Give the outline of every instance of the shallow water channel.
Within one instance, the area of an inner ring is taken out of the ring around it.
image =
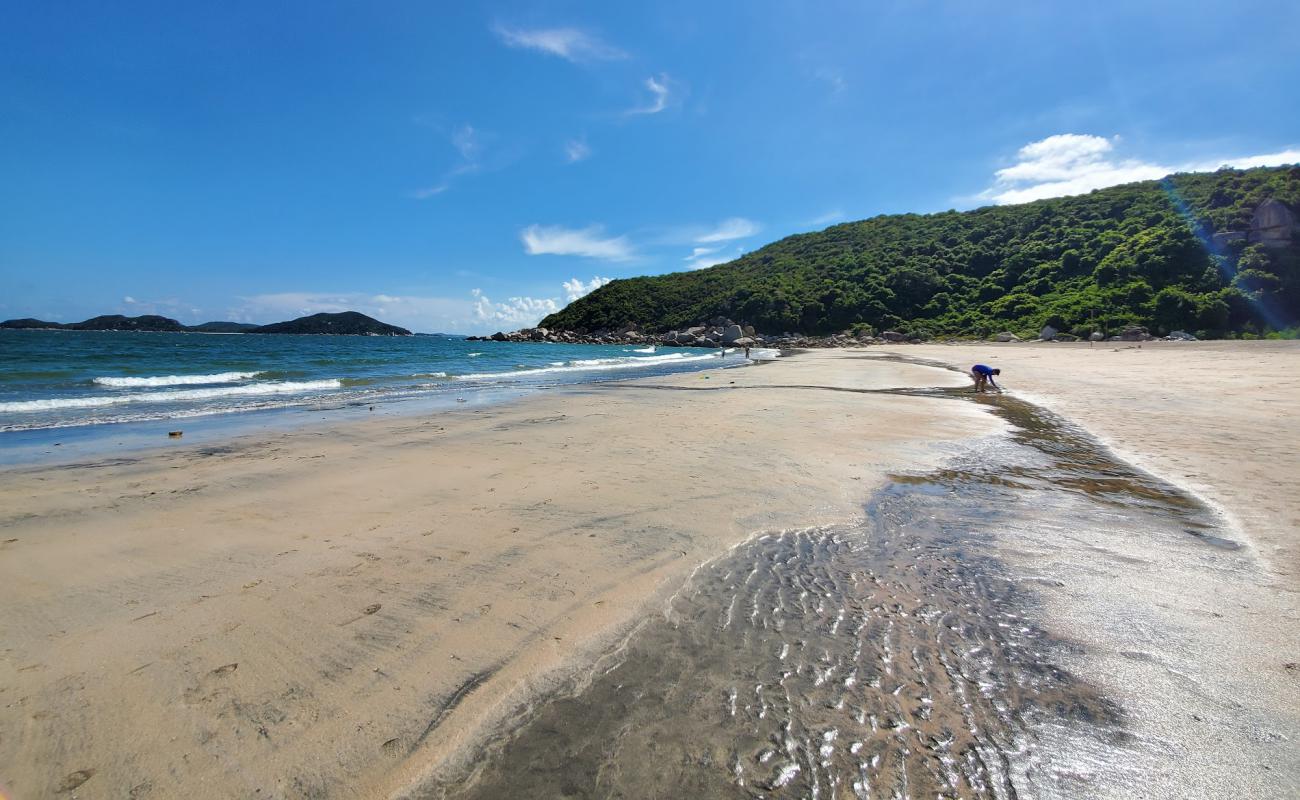
[[[1123,707],[1074,673],[1081,646],[1048,631],[1039,593],[1052,591],[1063,571],[1010,565],[1005,547],[1050,552],[1057,538],[1074,553],[1096,550],[1123,559],[1116,541],[1137,548],[1192,548],[1216,570],[1243,568],[1236,543],[1224,538],[1215,516],[1188,495],[1117,460],[1086,434],[1046,411],[1007,396],[974,398],[967,390],[900,390],[892,393],[986,403],[1011,424],[1011,434],[977,441],[940,471],[894,477],[870,502],[865,525],[778,532],[759,536],[702,568],[673,600],[668,614],[647,622],[632,636],[613,667],[530,710],[523,725],[491,744],[474,773],[432,790],[438,797],[739,797],[873,798],[1122,796],[1159,769],[1160,755],[1150,742],[1136,741]]]

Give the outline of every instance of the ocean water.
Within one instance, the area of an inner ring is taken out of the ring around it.
[[[329,405],[386,403],[423,398],[464,399],[485,391],[598,381],[749,364],[740,350],[726,353],[701,349],[470,341],[450,336],[362,337],[47,331],[0,331],[0,445],[5,433],[199,417]],[[773,351],[753,351],[753,358],[774,358]]]

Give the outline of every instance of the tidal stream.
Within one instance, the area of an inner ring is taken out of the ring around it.
[[[1010,434],[976,441],[938,472],[894,476],[870,501],[864,525],[777,532],[758,536],[698,570],[664,615],[647,622],[630,638],[614,665],[526,711],[523,724],[491,743],[473,772],[431,789],[435,797],[795,798],[1082,797],[1142,795],[1173,750],[1132,729],[1123,704],[1076,674],[1085,648],[1055,628],[1042,599],[1077,574],[1099,581],[1133,552],[1169,550],[1216,574],[1250,569],[1237,543],[1225,537],[1217,517],[1188,494],[1116,459],[1084,432],[1042,409],[1007,396],[974,398],[967,390],[898,390],[894,394],[984,402],[1011,425]]]

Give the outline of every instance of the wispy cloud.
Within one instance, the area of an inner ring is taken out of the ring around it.
[[[832,94],[838,94],[848,86],[841,70],[831,67],[823,66],[813,69],[811,73],[813,78],[826,84],[830,89]]]
[[[819,227],[828,226],[845,220],[848,217],[842,209],[837,208],[829,211],[812,219],[808,220],[807,225],[813,227]]]
[[[1300,163],[1300,149],[1289,149],[1273,153],[1221,158],[1207,158],[1176,164],[1166,164],[1121,157],[1115,152],[1120,137],[1107,138],[1085,134],[1058,134],[1028,144],[1018,150],[1015,164],[996,171],[993,184],[976,198],[1000,204],[1019,203],[1045,198],[1082,194],[1097,189],[1131,182],[1156,179],[1175,172],[1211,171],[1226,166],[1241,168]]]
[[[720,247],[695,247],[690,255],[685,258],[688,270],[697,270],[706,268],[731,261],[738,257],[742,252],[740,248],[736,248],[734,252],[723,254]]]
[[[581,229],[570,229],[559,226],[530,225],[519,234],[528,255],[568,255],[622,262],[633,257],[633,248],[625,237],[607,237],[600,226],[592,226]]]
[[[759,232],[762,228],[757,222],[741,217],[732,217],[722,221],[716,226],[699,234],[694,238],[695,242],[703,244],[735,240],[749,237]]]
[[[480,167],[480,160],[484,147],[482,133],[469,124],[463,124],[452,131],[449,137],[450,143],[459,156],[459,161],[445,173],[442,179],[435,184],[411,191],[411,198],[422,200],[439,195],[449,190],[457,177],[478,171]]]
[[[569,163],[576,163],[585,160],[591,156],[592,151],[585,137],[570,139],[565,144],[565,154]]]
[[[625,115],[648,115],[660,113],[669,106],[671,80],[665,72],[659,75],[647,78],[644,84],[653,97],[652,101],[647,105],[638,106],[627,110]]]
[[[568,27],[524,29],[497,24],[493,27],[493,31],[503,43],[510,47],[533,50],[558,57],[576,63],[627,59],[627,53],[605,42],[595,35],[577,28]]]
[[[611,278],[598,276],[594,276],[590,282],[584,282],[579,278],[575,277],[563,283],[563,287],[568,302],[572,302],[611,282]]]

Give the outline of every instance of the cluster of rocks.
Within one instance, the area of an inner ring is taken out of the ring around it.
[[[759,346],[785,349],[850,347],[890,343],[920,343],[921,339],[893,331],[884,331],[877,336],[865,333],[855,334],[847,332],[825,336],[809,336],[799,333],[760,334],[753,327],[719,316],[708,323],[662,333],[643,332],[635,325],[627,325],[622,328],[583,332],[553,330],[541,327],[523,329],[508,333],[500,331],[485,337],[467,337],[471,341],[546,342],[589,344],[630,344],[709,348]]]
[[[1094,331],[1087,337],[1087,341],[1098,342],[1104,341],[1117,342],[1168,341],[1197,341],[1195,335],[1182,331],[1174,331],[1164,337],[1158,337],[1151,335],[1146,327],[1130,325],[1117,334],[1108,336],[1099,331]],[[1081,337],[1059,331],[1048,324],[1039,331],[1038,341],[1069,342],[1080,341]],[[1022,340],[1012,332],[1002,332],[993,337],[995,342],[1018,342]]]
[[[739,324],[720,316],[707,324],[661,333],[642,332],[636,324],[630,324],[618,329],[608,329],[589,332],[559,331],[540,327],[523,329],[509,333],[499,332],[483,337],[468,337],[470,341],[552,342],[594,344],[648,344],[685,347],[755,346],[772,342],[777,338],[758,334],[752,326]]]
[[[798,333],[760,334],[751,326],[739,324],[723,318],[716,318],[707,324],[661,333],[641,332],[636,325],[628,325],[616,330],[611,329],[586,332],[552,330],[543,327],[523,329],[508,333],[497,332],[489,336],[468,336],[469,341],[544,342],[583,344],[624,344],[714,348],[755,346],[784,349],[857,347],[883,344],[922,343],[924,339],[894,331],[883,331],[877,335],[846,332],[824,336],[809,336]],[[1091,333],[1086,340],[1095,342],[1196,341],[1196,337],[1183,331],[1175,331],[1164,337],[1152,336],[1146,327],[1128,326],[1117,334],[1108,336],[1099,331]],[[1081,337],[1059,331],[1051,326],[1044,326],[1037,337],[1039,341],[1064,342],[1080,341]],[[1024,341],[1008,330],[991,337],[993,341],[1005,343]]]

